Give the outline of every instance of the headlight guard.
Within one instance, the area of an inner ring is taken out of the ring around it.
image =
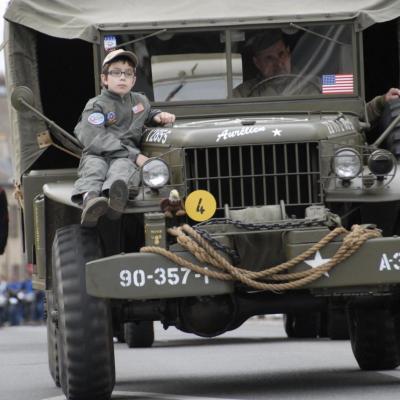
[[[389,175],[392,171],[395,165],[395,158],[392,153],[387,150],[383,149],[377,149],[369,156],[368,161],[368,166],[371,172],[379,178]]]
[[[333,170],[337,177],[344,180],[350,180],[354,178],[359,175],[362,169],[362,160],[360,155],[355,149],[348,147],[342,148],[336,151],[334,157],[332,161],[333,165]]]
[[[169,168],[165,161],[161,159],[157,158],[151,158],[145,162],[141,168],[141,176],[143,184],[151,188],[155,189],[160,188],[166,185],[170,178],[170,173]]]

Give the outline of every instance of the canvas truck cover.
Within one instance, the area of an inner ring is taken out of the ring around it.
[[[234,24],[265,22],[268,16],[268,22],[309,21],[320,21],[357,19],[359,31],[374,23],[386,21],[397,17],[400,13],[400,2],[396,0],[291,0],[253,0],[249,3],[238,0],[204,0],[200,2],[189,0],[180,0],[176,2],[161,0],[142,1],[138,0],[115,0],[110,3],[108,0],[13,0],[4,16],[8,20],[26,26],[51,36],[66,38],[78,38],[91,42],[99,42],[98,29],[113,29],[158,26],[166,27],[180,25],[181,21],[190,22],[191,25]]]
[[[107,0],[12,0],[9,5],[4,17],[9,23],[5,25],[5,54],[7,87],[10,94],[16,86],[26,86],[33,90],[35,106],[42,111],[41,96],[40,69],[37,52],[37,33],[61,39],[76,39],[89,43],[100,44],[100,31],[142,29],[153,30],[192,26],[197,27],[267,23],[277,23],[324,21],[355,21],[357,30],[362,31],[372,24],[391,20],[400,16],[400,1],[396,0],[268,0],[253,0],[247,3],[240,0],[204,0],[200,2],[189,0],[181,0],[175,3],[162,0],[141,1],[137,0],[115,0],[111,3]],[[17,180],[32,167],[35,162],[46,150],[38,146],[37,134],[46,130],[47,126],[42,120],[29,113],[18,113],[11,108],[11,121],[14,149],[14,164]]]

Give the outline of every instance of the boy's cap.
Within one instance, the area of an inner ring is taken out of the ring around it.
[[[134,66],[136,67],[138,63],[138,59],[136,55],[132,52],[121,49],[117,49],[110,52],[106,55],[103,61],[103,68],[105,64],[109,63],[114,59],[117,57],[121,57],[121,56],[125,57],[129,59],[133,62]]]

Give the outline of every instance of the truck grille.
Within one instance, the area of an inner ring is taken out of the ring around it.
[[[250,206],[273,205],[283,200],[288,208],[303,208],[311,204],[318,204],[322,202],[322,188],[320,182],[320,170],[318,152],[318,143],[288,143],[282,144],[257,145],[201,148],[187,148],[185,156],[186,182],[188,192],[200,189],[207,190],[213,194],[217,202],[217,209],[222,210],[225,204],[234,209]]]

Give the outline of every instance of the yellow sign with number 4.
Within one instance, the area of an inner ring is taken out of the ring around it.
[[[210,219],[214,214],[216,210],[216,201],[213,195],[207,191],[203,190],[197,190],[191,193],[190,193],[185,202],[185,209],[187,214],[192,220],[200,222]]]

